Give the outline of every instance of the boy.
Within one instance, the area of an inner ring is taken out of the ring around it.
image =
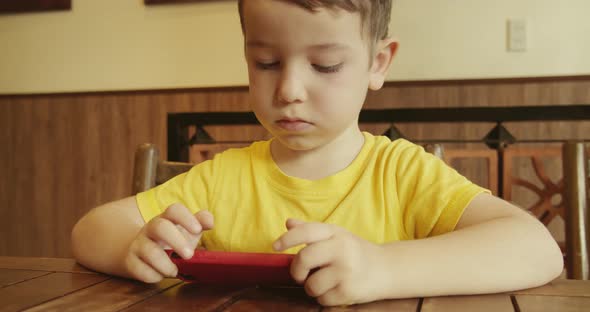
[[[561,274],[563,262],[559,248],[543,225],[523,211],[495,197],[467,180],[419,147],[403,140],[391,141],[359,131],[358,118],[367,90],[381,88],[398,43],[386,36],[392,0],[241,0],[239,4],[249,76],[250,104],[260,122],[275,137],[269,141],[255,143],[245,149],[231,149],[156,188],[129,198],[95,208],[79,221],[72,233],[73,251],[79,262],[96,270],[153,283],[167,276],[176,276],[177,270],[162,249],[167,246],[189,259],[199,243],[211,250],[296,253],[290,273],[320,304],[329,306],[395,298],[499,292],[542,285]]]

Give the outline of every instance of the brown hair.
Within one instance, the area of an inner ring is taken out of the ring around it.
[[[387,38],[388,32],[388,28],[390,19],[392,0],[280,0],[292,3],[313,12],[320,8],[326,8],[330,10],[341,9],[352,13],[357,12],[360,14],[363,27],[363,34],[366,34],[365,27],[369,26],[368,31],[371,47],[379,40]],[[242,31],[244,31],[243,0],[238,0],[238,6]]]

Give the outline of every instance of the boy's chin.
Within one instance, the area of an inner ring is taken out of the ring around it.
[[[285,148],[294,151],[299,151],[301,152],[315,149],[321,145],[320,141],[311,137],[301,136],[275,136],[275,137],[281,148]]]

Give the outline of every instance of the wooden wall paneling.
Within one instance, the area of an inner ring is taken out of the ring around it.
[[[65,234],[69,213],[60,207],[73,207],[79,200],[76,190],[78,186],[75,175],[76,162],[77,151],[76,140],[78,124],[77,113],[77,107],[72,105],[70,97],[61,97],[48,98],[48,102],[44,104],[44,111],[41,117],[47,134],[38,137],[43,138],[44,142],[37,142],[40,148],[36,154],[36,162],[35,171],[48,177],[45,183],[41,181],[34,181],[37,189],[44,195],[36,200],[36,204],[33,208],[39,219],[35,227],[43,229],[39,232],[44,243],[43,253],[51,253],[58,254],[60,249],[64,248],[63,241],[70,242]],[[56,151],[51,151],[54,147]]]
[[[15,146],[20,134],[15,133],[14,129],[19,122],[19,118],[22,114],[22,110],[17,110],[15,100],[11,98],[4,98],[0,107],[0,118],[2,129],[0,132],[0,144],[2,161],[0,161],[1,175],[2,179],[0,183],[0,195],[3,202],[3,208],[0,208],[0,237],[10,238],[0,240],[0,245],[1,251],[6,251],[10,248],[16,249],[14,242],[10,242],[13,238],[14,233],[10,224],[20,219],[17,214],[16,203],[18,194],[15,191],[19,182],[15,172],[16,154]]]
[[[556,140],[563,139],[579,139],[588,138],[590,133],[590,121],[549,121],[545,122],[511,122],[505,124],[506,129],[510,131],[518,140],[534,140],[539,138]]]
[[[11,193],[13,186],[17,182],[14,175],[14,152],[12,148],[16,139],[16,134],[12,131],[17,114],[11,99],[6,99],[0,102],[0,127],[2,127],[0,131],[0,158],[2,158],[0,162],[0,193],[0,199],[3,203],[0,209],[0,237],[4,238],[0,240],[0,252],[8,250],[11,238],[9,235],[10,231],[8,227],[10,223],[17,219],[14,210],[15,194]]]
[[[30,225],[32,221],[27,204],[31,205],[35,203],[31,200],[37,195],[33,193],[35,190],[32,184],[34,176],[33,163],[34,159],[33,140],[33,136],[37,134],[34,128],[33,113],[33,99],[16,99],[11,105],[19,105],[14,107],[15,116],[9,116],[15,119],[11,129],[9,130],[15,138],[13,145],[6,149],[7,152],[13,154],[13,158],[7,179],[4,183],[8,184],[8,196],[13,198],[13,205],[4,207],[8,210],[8,219],[4,220],[7,231],[7,235],[2,237],[9,237],[8,248],[18,253],[24,251],[28,243],[35,242],[35,237],[31,237]]]

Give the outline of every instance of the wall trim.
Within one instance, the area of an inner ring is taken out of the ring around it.
[[[575,76],[527,77],[511,78],[468,79],[443,80],[397,81],[389,81],[385,82],[384,87],[412,86],[441,86],[464,85],[478,85],[485,84],[487,85],[506,84],[538,83],[549,82],[582,81],[590,80],[590,75],[577,75]],[[67,92],[45,93],[14,93],[0,94],[0,99],[10,97],[42,97],[53,96],[104,95],[139,94],[146,95],[158,93],[159,94],[165,94],[191,92],[209,93],[222,92],[230,93],[235,92],[247,92],[249,86],[223,86],[221,87],[195,87],[160,89],[113,90],[101,91],[83,91]]]

